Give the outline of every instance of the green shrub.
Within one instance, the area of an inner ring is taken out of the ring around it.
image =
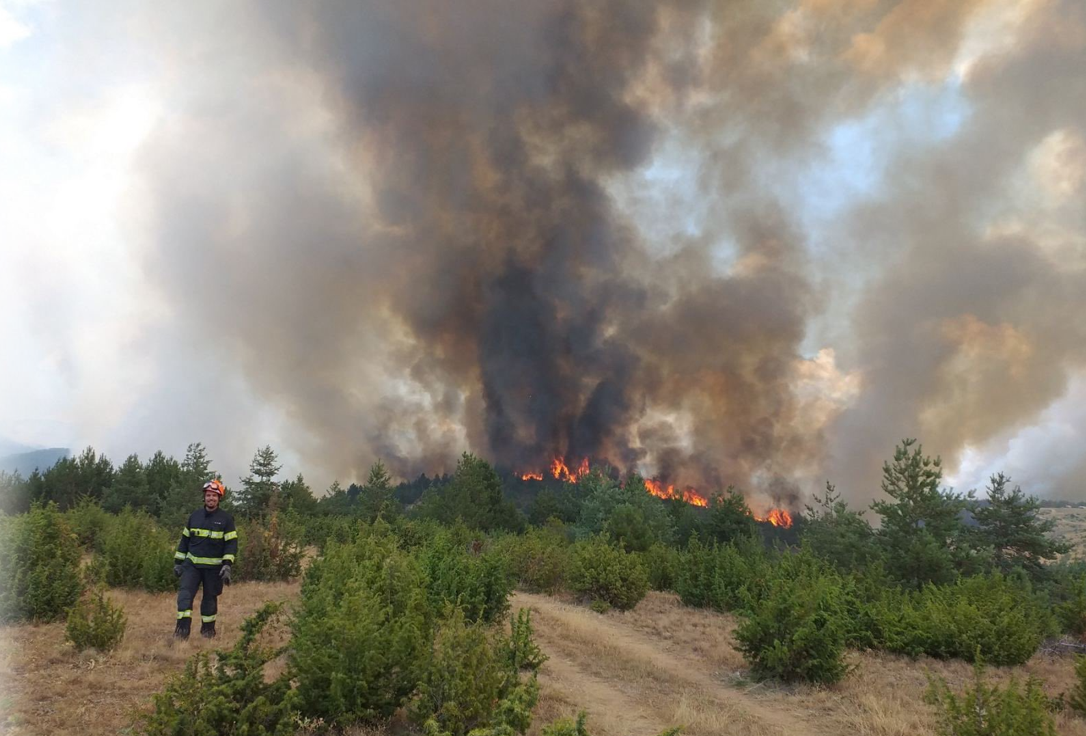
[[[176,578],[172,571],[175,563],[173,555],[177,545],[168,533],[163,532],[148,543],[140,563],[140,580],[139,587],[146,591],[153,592],[173,591],[177,588]]]
[[[303,527],[298,521],[273,511],[269,517],[253,519],[241,522],[238,527],[238,537],[239,551],[233,571],[238,581],[287,581],[301,574],[301,564],[304,556]]]
[[[536,676],[534,674],[526,680],[517,682],[497,703],[491,718],[492,726],[484,731],[488,731],[495,736],[509,736],[526,733],[531,726],[533,711],[539,699],[539,688]],[[472,731],[472,736],[479,736],[478,729]]]
[[[772,583],[767,596],[756,603],[749,617],[736,630],[737,648],[743,653],[756,677],[777,679],[787,682],[835,683],[849,671],[843,660],[846,636],[841,591],[838,581],[827,576],[813,579],[791,578],[780,575]]]
[[[424,726],[428,733],[462,736],[472,729],[488,724],[495,704],[500,698],[502,687],[506,680],[504,668],[499,653],[489,640],[487,628],[481,623],[469,623],[460,609],[456,608],[438,629],[424,678],[420,684],[418,693],[410,708],[412,719]]]
[[[340,725],[363,721],[372,722],[389,717],[412,694],[423,676],[432,638],[425,578],[415,558],[398,549],[391,535],[360,536],[352,545],[331,545],[324,557],[313,562],[303,578],[301,603],[292,623],[293,634],[290,667],[297,689],[303,714]]]
[[[974,682],[959,695],[950,690],[943,678],[929,678],[928,702],[937,707],[938,733],[943,736],[1056,736],[1053,716],[1048,712],[1049,702],[1042,690],[1040,682],[1032,677],[1027,680],[1024,691],[1020,689],[1014,678],[1003,688],[985,683],[982,664],[977,663],[974,668]]]
[[[587,714],[583,711],[578,714],[578,718],[574,721],[567,719],[561,719],[543,727],[541,732],[542,736],[590,736],[586,726],[587,722]],[[677,736],[681,730],[680,728],[672,728],[661,733],[659,736]]]
[[[484,550],[481,542],[474,540],[466,543],[452,533],[444,533],[431,540],[420,552],[422,566],[426,575],[432,610],[442,610],[449,604],[460,607],[469,620],[492,622],[503,616],[508,609],[508,596],[512,591],[513,583],[502,560],[494,550]]]
[[[383,520],[373,523],[372,528],[394,533],[402,549],[410,551],[421,549],[437,536],[443,533],[449,533],[449,528],[432,519],[398,517],[392,526]],[[466,531],[467,527],[460,524],[456,529]]]
[[[923,590],[911,593],[888,591],[872,607],[875,621],[877,645],[884,650],[915,656],[922,654],[942,659],[956,658],[973,662],[978,653],[987,662],[997,665],[1022,664],[1031,657],[1051,629],[1051,615],[1036,596],[999,574],[964,579],[953,585],[943,586],[928,585]]]
[[[1081,715],[1086,716],[1086,656],[1075,656],[1075,670],[1076,682],[1072,689],[1067,695],[1066,701],[1070,707]]]
[[[546,659],[533,639],[529,612],[523,609],[511,620],[511,630],[508,637],[497,635],[482,624],[469,622],[460,610],[453,608],[437,633],[426,675],[411,706],[411,716],[429,736],[461,736],[469,731],[472,736],[510,736],[528,731],[539,692],[535,673]]]
[[[503,659],[508,671],[515,674],[524,671],[536,672],[547,658],[535,642],[534,638],[529,609],[521,609],[510,619],[510,635],[503,645]]]
[[[53,621],[63,617],[79,598],[83,585],[79,568],[80,550],[77,539],[54,504],[34,505],[27,514],[15,517],[0,517],[0,621],[8,622],[24,620]]]
[[[173,534],[160,528],[147,513],[126,509],[113,518],[98,539],[99,550],[92,564],[92,574],[95,578],[104,580],[109,586],[141,589],[153,592],[161,592],[175,589],[176,585],[172,572],[173,556],[177,541]]]
[[[648,576],[643,564],[637,556],[611,546],[602,536],[573,544],[568,579],[570,590],[591,600],[601,600],[621,610],[630,610],[644,597],[648,589]]]
[[[111,651],[119,645],[124,635],[127,621],[122,609],[113,605],[103,594],[101,590],[96,590],[91,596],[82,598],[69,612],[66,629],[66,639],[74,645],[77,651],[93,648],[103,652]]]
[[[576,721],[572,721],[568,719],[561,719],[542,728],[542,736],[589,736],[586,726],[587,720],[587,714],[583,711],[578,714]]]
[[[704,544],[695,536],[690,541],[685,551],[681,554],[678,574],[675,581],[675,589],[684,605],[701,608],[711,607],[714,599],[716,570],[714,555],[715,549]]]
[[[772,566],[761,547],[747,541],[741,548],[738,543],[708,546],[694,538],[680,558],[679,569],[674,588],[685,605],[710,608],[720,611],[750,611],[756,602],[767,594],[767,580],[773,575]]]
[[[153,710],[141,718],[141,732],[150,736],[289,736],[295,733],[298,720],[297,697],[291,688],[289,675],[285,674],[269,682],[265,680],[264,665],[280,654],[282,650],[259,644],[258,639],[265,628],[276,620],[281,609],[280,604],[267,604],[242,624],[242,636],[231,651],[219,651],[213,656],[203,651],[189,660],[183,672],[170,679],[162,691],[153,696]]]
[[[329,543],[345,544],[350,542],[358,531],[365,524],[355,516],[323,515],[303,515],[291,513],[290,523],[301,530],[301,544],[308,546],[314,546],[319,553],[323,553]]]
[[[670,591],[675,588],[681,565],[681,555],[679,551],[671,547],[660,544],[655,544],[642,554],[642,559],[647,571],[650,588],[657,591]]]
[[[503,537],[495,542],[494,549],[505,561],[518,586],[527,591],[552,594],[563,588],[569,555],[569,544],[559,533],[550,529],[531,529],[523,535],[511,535]]]
[[[1074,580],[1070,587],[1069,596],[1055,607],[1055,611],[1063,631],[1082,640],[1086,639],[1086,574]]]
[[[871,602],[877,600],[884,594],[886,584],[882,575],[877,571],[868,571],[866,575],[855,572],[839,579],[843,612],[842,623],[847,647],[862,650],[874,649],[878,647],[876,611]]]
[[[64,516],[68,524],[77,537],[80,545],[87,551],[99,551],[102,538],[112,520],[112,515],[102,508],[92,497],[82,497],[76,505],[64,512]]]
[[[578,539],[586,539],[604,533],[609,533],[614,544],[630,551],[643,551],[656,542],[671,543],[675,535],[674,522],[664,501],[646,491],[643,480],[636,476],[627,477],[622,483],[595,470],[578,482],[581,492],[586,494],[575,527]]]

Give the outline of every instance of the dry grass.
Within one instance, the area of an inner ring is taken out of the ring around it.
[[[541,673],[542,694],[531,734],[538,736],[542,725],[588,711],[590,732],[599,736],[648,736],[681,724],[687,736],[791,736],[840,734],[882,736],[929,736],[934,733],[931,709],[923,703],[927,670],[959,687],[971,679],[970,665],[875,654],[851,655],[857,671],[834,688],[788,687],[752,683],[744,679],[745,663],[732,646],[735,621],[731,616],[684,608],[674,595],[651,593],[634,611],[601,614],[551,597],[517,593],[513,608],[532,607],[537,637],[549,659]],[[137,710],[148,707],[151,694],[196,651],[233,644],[241,620],[267,600],[292,600],[298,595],[298,584],[246,584],[233,585],[220,600],[220,637],[213,645],[196,636],[180,645],[172,640],[174,597],[112,590],[110,597],[125,608],[130,622],[124,644],[113,655],[77,654],[63,640],[63,624],[0,628],[3,721],[0,734],[125,734]],[[1032,674],[1042,679],[1050,696],[1070,689],[1074,679],[1071,660],[1038,655],[1023,667],[992,670],[989,677],[1001,680]],[[1070,736],[1086,736],[1086,721],[1061,713],[1058,732]],[[388,729],[348,731],[352,736],[383,736],[408,730],[400,721]]]
[[[742,679],[743,659],[731,646],[735,620],[730,616],[683,608],[675,596],[652,592],[634,611],[602,615],[543,596],[518,594],[513,605],[532,607],[539,640],[550,658],[541,677],[548,712],[564,716],[586,708],[594,733],[611,736],[655,733],[668,726],[682,725],[687,736],[713,735],[782,736],[797,734],[859,734],[877,736],[927,736],[935,733],[932,709],[922,701],[928,685],[926,672],[941,676],[958,689],[972,678],[972,668],[968,664],[867,653],[850,655],[857,670],[836,688],[788,687],[750,683]],[[1034,675],[1042,679],[1050,697],[1068,690],[1074,681],[1072,660],[1038,655],[1023,667],[991,669],[988,677],[998,681]],[[1068,713],[1057,717],[1059,734],[1086,736],[1086,722]]]
[[[186,660],[198,650],[227,647],[237,641],[241,621],[267,600],[290,600],[297,596],[298,584],[241,583],[230,587],[219,600],[218,626],[219,636],[213,643],[194,634],[188,642],[175,642],[171,636],[175,622],[176,598],[171,594],[153,594],[116,590],[110,591],[109,598],[123,607],[129,620],[122,646],[107,656],[93,652],[78,653],[64,641],[64,623],[0,627],[0,680],[3,684],[1,734],[116,734],[132,724],[136,710],[149,706],[151,694],[159,690],[167,676],[181,670]]]
[[[1054,534],[1072,545],[1071,551],[1062,557],[1072,560],[1086,560],[1086,508],[1041,508],[1040,513],[1041,518],[1055,520]]]

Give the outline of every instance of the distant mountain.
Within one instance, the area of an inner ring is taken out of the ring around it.
[[[0,457],[0,470],[10,473],[18,472],[25,477],[37,468],[43,471],[52,466],[59,460],[68,456],[70,451],[66,448],[46,448],[8,454]]]
[[[26,445],[8,439],[4,437],[0,437],[0,459],[9,455],[25,453],[43,448]]]

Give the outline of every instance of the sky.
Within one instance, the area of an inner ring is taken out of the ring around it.
[[[901,437],[915,437],[944,459],[948,486],[981,488],[1000,469],[1035,495],[1086,499],[1086,329],[1086,85],[1086,10],[1074,0],[804,0],[764,4],[632,3],[602,20],[579,2],[513,10],[501,18],[482,0],[452,12],[422,1],[399,13],[330,2],[317,10],[288,4],[196,3],[158,13],[124,1],[0,0],[0,403],[0,438],[30,446],[96,447],[119,463],[128,453],[182,455],[188,442],[202,441],[227,480],[243,475],[255,448],[268,444],[317,487],[360,479],[371,461],[384,458],[399,476],[448,471],[465,449],[520,467],[575,449],[699,485],[732,481],[769,496],[781,482],[806,494],[830,479],[852,500],[876,495],[879,467]],[[538,353],[540,344],[565,346],[560,360]]]

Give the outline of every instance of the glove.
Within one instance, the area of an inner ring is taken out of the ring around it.
[[[175,564],[173,567],[173,571],[176,577],[181,577],[183,568],[181,564]]]
[[[220,570],[219,576],[224,584],[229,585],[231,584],[231,566],[228,564],[224,564]]]

